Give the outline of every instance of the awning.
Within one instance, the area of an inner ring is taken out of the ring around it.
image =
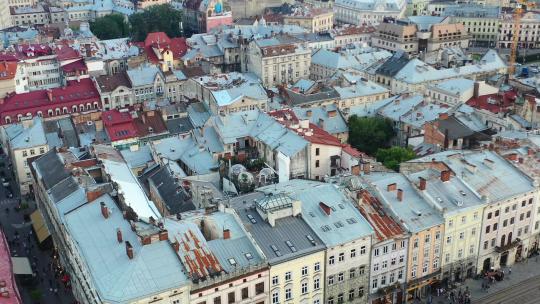
[[[32,270],[28,258],[24,257],[12,257],[13,271],[14,274],[19,275],[33,275],[33,271]]]
[[[31,220],[34,232],[35,232],[39,242],[40,243],[44,242],[50,235],[50,233],[46,225],[45,224],[43,217],[40,210],[39,209],[35,211],[30,215]]]

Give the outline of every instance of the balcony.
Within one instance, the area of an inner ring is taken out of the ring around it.
[[[515,240],[510,243],[505,244],[507,245],[501,246],[495,246],[495,252],[500,253],[507,251],[522,244],[522,243],[521,239],[517,238]]]

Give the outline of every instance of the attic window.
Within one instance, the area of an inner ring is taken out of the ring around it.
[[[327,225],[322,226],[321,228],[323,232],[327,232],[331,230],[331,228]]]
[[[235,266],[237,264],[234,258],[230,258],[229,260],[228,258],[229,263],[233,266]]]
[[[334,225],[336,228],[340,228],[345,226],[344,225],[340,220],[339,222],[335,222]]]
[[[357,220],[354,218],[350,218],[346,220],[348,224],[352,224],[357,223]]]
[[[344,205],[340,203],[339,205],[338,203],[339,208],[341,209],[345,209]]]
[[[246,253],[244,254],[247,260],[249,260],[253,259],[253,258],[252,254],[248,252],[249,253]]]

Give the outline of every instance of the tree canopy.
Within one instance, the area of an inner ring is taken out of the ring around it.
[[[124,16],[120,14],[111,14],[102,17],[96,18],[96,20],[90,23],[90,28],[93,34],[102,40],[119,38],[129,36],[130,31],[130,27]]]
[[[170,37],[177,37],[182,36],[181,21],[182,23],[182,12],[173,8],[170,4],[165,4],[163,5],[153,5],[141,12],[133,14],[129,17],[129,22],[131,26],[131,35],[134,40],[139,41],[143,41],[150,32],[165,32]]]
[[[354,115],[349,118],[348,124],[349,126],[349,143],[357,149],[370,155],[372,155],[380,148],[388,147],[388,142],[394,135],[394,131],[390,120],[378,117],[359,117]]]
[[[377,161],[381,162],[384,166],[398,172],[400,163],[405,162],[412,159],[416,156],[415,152],[409,148],[404,148],[396,146],[386,149],[379,149],[376,153],[376,157]]]

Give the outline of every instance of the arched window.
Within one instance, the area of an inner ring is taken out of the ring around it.
[[[63,114],[68,114],[68,108],[67,107],[63,107],[62,112],[63,110]]]
[[[43,117],[43,115],[42,111],[38,111],[37,114],[38,117]]]
[[[26,112],[26,116],[31,118],[32,117],[32,113],[28,112],[27,114]]]
[[[91,110],[91,104],[89,103],[86,104],[86,109],[87,111]]]
[[[11,117],[10,116],[6,116],[5,119],[6,124],[11,124],[12,120],[11,122]]]
[[[72,112],[77,112],[77,107],[78,106],[74,105],[72,107]]]
[[[23,117],[22,114],[18,114],[17,116],[17,120],[20,121],[21,121],[22,117]]]
[[[505,245],[506,235],[503,235],[501,238],[500,247],[501,245],[501,247]]]
[[[81,112],[85,111],[84,110],[84,105],[81,104],[79,107]]]
[[[98,109],[98,104],[99,106],[98,102],[94,102],[93,105],[94,105],[94,109]]]
[[[51,109],[48,110],[48,115],[49,117],[53,116],[53,110]]]
[[[61,113],[61,112],[60,108],[56,108],[55,110],[55,114],[58,115],[62,114]]]

